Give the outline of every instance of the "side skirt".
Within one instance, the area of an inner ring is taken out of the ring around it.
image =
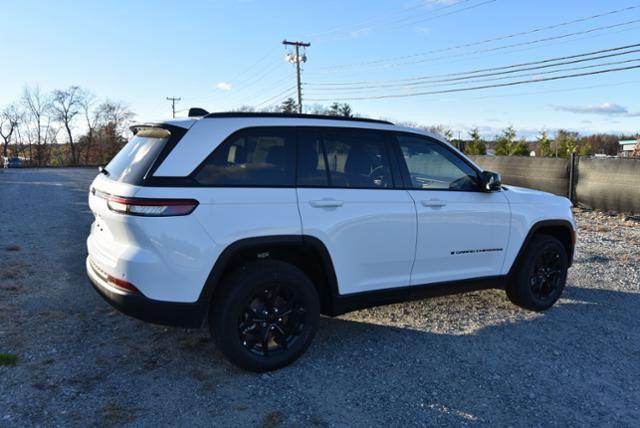
[[[508,283],[509,277],[505,276],[496,276],[473,279],[396,288],[356,293],[345,295],[334,295],[331,316],[335,316],[353,311],[372,307],[442,296],[469,292],[486,289],[505,289]]]

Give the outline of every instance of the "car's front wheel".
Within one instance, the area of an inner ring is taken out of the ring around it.
[[[319,318],[319,300],[317,292],[312,282],[301,270],[290,264],[275,260],[261,260],[244,265],[226,277],[220,287],[223,287],[213,303],[210,315],[210,325],[212,333],[219,348],[232,363],[246,370],[260,372],[278,369],[289,364],[298,358],[309,346],[316,332]]]
[[[526,309],[537,311],[545,310],[552,306],[559,298],[565,286],[568,268],[568,257],[565,249],[561,242],[549,235],[536,235],[531,241],[526,249],[514,275],[506,291],[510,300],[517,305]]]

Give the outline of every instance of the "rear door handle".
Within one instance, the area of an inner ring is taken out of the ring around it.
[[[432,199],[433,200],[425,200],[421,201],[421,204],[426,207],[435,208],[446,206],[446,205],[445,201]]]
[[[331,208],[340,207],[343,205],[343,201],[331,199],[323,199],[321,200],[317,200],[311,201],[309,202],[312,207],[319,208]]]

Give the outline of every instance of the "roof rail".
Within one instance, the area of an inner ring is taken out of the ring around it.
[[[393,125],[393,123],[389,121],[374,119],[355,117],[333,116],[328,115],[308,114],[286,113],[260,112],[216,112],[207,114],[204,118],[222,118],[245,117],[257,117],[280,118],[316,119],[350,121],[375,123],[388,124]]]

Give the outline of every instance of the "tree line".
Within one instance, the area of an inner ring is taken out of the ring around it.
[[[586,136],[582,136],[577,132],[561,129],[556,132],[554,138],[550,137],[548,132],[544,129],[539,132],[535,141],[530,142],[524,139],[518,139],[516,131],[511,125],[505,129],[491,141],[486,141],[482,139],[477,127],[469,131],[469,140],[460,142],[466,154],[485,155],[490,147],[496,156],[530,156],[531,152],[535,152],[535,156],[550,157],[567,157],[573,154],[584,156],[590,156],[596,154],[601,154],[615,156],[619,151],[618,140],[623,139],[635,139],[635,136],[622,137],[610,134],[597,134]]]
[[[20,157],[33,166],[67,166],[105,164],[117,153],[126,141],[126,130],[135,114],[122,102],[98,98],[89,91],[77,86],[71,86],[65,89],[57,89],[45,94],[38,86],[32,87],[26,86],[23,90],[21,97],[0,110],[0,134],[3,157]]]
[[[32,87],[26,86],[20,98],[0,110],[0,134],[3,157],[20,157],[35,166],[105,165],[127,141],[127,129],[135,115],[125,103],[108,99],[99,99],[89,91],[77,86],[54,90],[49,93],[42,92],[38,86]],[[424,129],[441,135],[467,154],[474,155],[484,155],[490,152],[500,156],[529,156],[533,150],[536,156],[550,156],[565,157],[574,153],[584,156],[596,154],[618,155],[618,139],[634,139],[638,136],[621,136],[609,134],[600,134],[581,136],[576,132],[559,130],[552,139],[546,130],[541,130],[535,141],[518,138],[516,129],[510,125],[492,139],[483,138],[477,126],[471,129],[463,139],[461,134],[455,138],[453,131],[445,126],[426,126],[415,123],[395,123],[399,125]],[[350,104],[333,102],[330,106],[314,105],[307,107],[307,113],[327,116],[356,117]],[[251,111],[297,113],[298,105],[294,98],[287,98],[282,103],[259,109],[249,106],[240,107],[234,111]]]
[[[423,126],[412,123],[406,123],[402,125],[417,128],[421,128],[441,135],[465,153],[471,155],[484,155],[491,153],[497,156],[530,156],[533,151],[535,156],[550,157],[567,157],[574,153],[581,156],[591,156],[597,154],[616,156],[619,152],[619,140],[632,139],[638,139],[640,135],[617,135],[604,133],[582,136],[577,132],[561,129],[555,132],[553,139],[546,130],[542,129],[536,137],[535,141],[528,141],[523,138],[517,138],[517,130],[512,126],[508,126],[492,139],[483,138],[478,127],[473,128],[466,133],[469,138],[455,137],[453,131],[441,125],[437,126]]]

